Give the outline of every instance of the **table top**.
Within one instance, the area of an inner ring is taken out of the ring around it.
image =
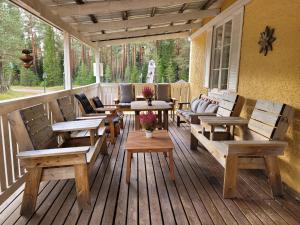
[[[164,101],[152,101],[152,106],[148,106],[147,102],[145,101],[134,101],[132,102],[131,103],[131,110],[136,111],[159,110],[167,110],[172,108],[169,103],[168,103]]]
[[[199,118],[201,122],[201,124],[206,125],[214,126],[223,125],[246,125],[248,124],[248,120],[240,117],[225,117],[207,116],[199,116]]]
[[[103,107],[99,108],[95,108],[95,111],[99,112],[103,112],[107,111],[110,112],[115,111],[118,109],[115,107]]]
[[[96,129],[99,127],[103,120],[101,119],[94,119],[90,120],[85,120],[69,121],[56,123],[52,125],[52,128],[54,132],[67,132],[72,131],[91,130]]]
[[[125,145],[125,149],[130,151],[131,150],[141,151],[142,152],[146,150],[158,150],[169,149],[173,149],[174,147],[173,143],[167,131],[165,130],[155,130],[153,133],[153,137],[151,138],[146,138],[145,133],[146,132],[142,131],[129,132],[126,144]]]

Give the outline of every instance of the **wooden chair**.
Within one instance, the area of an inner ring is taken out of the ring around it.
[[[172,107],[171,114],[174,122],[175,118],[175,112],[176,102],[177,102],[176,98],[172,98],[171,93],[171,85],[168,83],[159,83],[155,85],[155,88],[156,100],[165,101],[171,105]]]
[[[120,111],[131,111],[131,101],[135,101],[135,85],[133,84],[119,84],[118,89],[118,97],[115,99],[114,100],[115,105],[117,106]],[[127,86],[131,91],[130,96],[131,94],[131,98],[127,100],[123,100],[123,94],[121,89],[123,88],[122,85],[125,86]]]
[[[210,140],[209,133],[204,131],[201,125],[191,124],[191,149],[197,149],[198,140],[214,157],[225,169],[224,173],[223,196],[225,198],[233,198],[236,194],[236,186],[237,174],[239,169],[265,169],[269,177],[269,181],[272,188],[272,192],[274,196],[282,196],[282,186],[280,173],[277,158],[278,155],[282,155],[287,143],[283,141],[289,125],[292,121],[294,112],[294,109],[287,105],[263,100],[258,100],[255,107],[248,124],[248,129],[244,129],[243,135],[240,137],[236,137],[235,140],[217,140],[219,141]]]
[[[200,112],[197,112],[198,105],[196,105],[196,109],[194,110],[191,109],[191,103],[186,102],[182,103],[177,103],[179,104],[179,108],[176,113],[177,117],[177,126],[179,127],[181,123],[196,124],[200,122],[198,116],[222,116],[226,117],[231,116],[239,116],[241,111],[244,104],[244,98],[238,95],[232,93],[220,94],[217,95],[210,92],[208,96],[204,95],[200,95],[199,98],[194,99],[193,101],[201,100],[206,102],[213,105],[217,105],[217,109],[216,113],[209,111],[208,107]],[[188,110],[183,110],[184,105],[190,106]]]
[[[87,117],[96,117],[100,115],[104,115],[103,112],[100,111],[100,113],[93,107],[91,103],[83,92],[79,94],[75,94],[76,99],[77,97],[79,107],[81,111],[82,115],[82,116]],[[106,114],[109,128],[109,133],[110,131],[109,138],[110,142],[114,144],[117,136],[120,132],[119,118],[117,114],[117,107],[116,109]]]
[[[92,116],[94,117],[89,116],[85,117],[77,117],[75,113],[74,105],[71,100],[71,96],[66,96],[61,98],[54,100],[50,102],[51,111],[55,122],[60,122],[69,121],[93,119],[104,119],[104,121],[107,117],[106,115]],[[84,131],[75,131],[71,132],[71,138],[89,138],[90,134],[88,130]],[[103,126],[98,129],[98,136],[100,137],[104,136],[105,140],[105,146],[106,144],[106,128],[107,127]]]
[[[42,104],[15,111],[9,114],[9,120],[13,134],[17,142],[19,149],[19,153],[17,156],[21,161],[22,164],[27,170],[23,200],[21,208],[21,215],[28,216],[32,215],[35,209],[40,181],[44,181],[75,178],[78,204],[80,208],[89,208],[90,204],[89,173],[100,151],[103,151],[102,145],[105,140],[98,138],[94,146],[90,146],[90,142],[84,140],[88,139],[83,139],[78,142],[78,138],[73,144],[73,139],[66,139],[62,142],[58,144],[58,137],[53,131],[49,120]],[[80,147],[69,147],[74,145]]]

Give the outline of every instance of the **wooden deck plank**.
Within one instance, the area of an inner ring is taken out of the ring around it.
[[[154,224],[158,225],[162,225],[163,223],[161,212],[161,210],[156,182],[154,174],[154,170],[152,162],[151,155],[149,154],[145,154],[145,158],[147,175],[148,185],[149,205],[150,215],[151,223]]]
[[[168,159],[161,154],[151,153],[134,155],[132,165],[131,184],[127,185],[125,179],[125,155],[124,144],[127,138],[128,132],[134,130],[134,115],[125,115],[125,128],[118,137],[115,145],[109,145],[107,157],[100,154],[96,160],[95,165],[90,175],[91,185],[91,210],[80,211],[77,206],[75,186],[73,180],[53,181],[41,184],[36,211],[30,218],[20,217],[20,206],[22,199],[22,193],[18,195],[6,206],[1,208],[0,219],[0,224],[40,224],[44,225],[71,224],[85,225],[92,224],[153,224],[157,225],[164,224],[257,224],[290,224],[295,225],[300,223],[300,207],[287,197],[280,199],[273,199],[265,176],[253,171],[240,173],[236,199],[222,199],[223,169],[206,150],[193,151],[189,149],[189,126],[184,124],[179,128],[170,119],[169,133],[174,144],[175,182],[170,179]]]

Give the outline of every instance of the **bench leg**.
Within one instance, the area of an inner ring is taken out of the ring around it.
[[[105,135],[104,134],[103,141],[100,152],[103,154],[106,154],[104,155],[108,154],[107,147],[107,139]]]
[[[120,124],[120,129],[124,129],[124,121],[122,117],[119,122]]]
[[[77,196],[77,200],[79,208],[85,209],[89,209],[91,205],[90,199],[90,195],[89,178],[88,169],[87,164],[77,164],[79,165],[74,165],[75,175],[75,179]]]
[[[277,157],[275,156],[264,156],[267,173],[269,178],[269,182],[271,186],[272,190],[272,193],[274,197],[277,196],[282,196],[283,194],[283,190],[282,185],[280,172],[278,164]]]
[[[28,169],[28,174],[26,175],[25,188],[23,196],[23,198],[20,215],[27,217],[30,216],[34,213],[38,194],[39,186],[41,179],[42,172],[42,168],[38,167]]]
[[[192,150],[196,150],[198,145],[198,141],[196,137],[191,133],[190,136],[191,134],[190,145],[190,149]]]
[[[236,184],[237,180],[238,164],[238,156],[227,156],[225,164],[224,178],[223,191],[223,197],[226,198],[234,198],[236,194]]]
[[[180,127],[180,116],[177,116],[177,127]]]

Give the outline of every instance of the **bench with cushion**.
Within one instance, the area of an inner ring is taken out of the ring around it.
[[[109,131],[110,133],[109,138],[111,143],[115,143],[116,138],[118,134],[120,131],[120,118],[117,114],[117,110],[114,111],[108,114],[104,114],[104,112],[102,112],[96,111],[89,100],[84,93],[79,93],[81,94],[75,94],[75,98],[78,100],[78,104],[82,114],[84,117],[88,117],[90,116],[92,117],[104,115],[107,117],[107,124],[109,127]]]
[[[232,140],[219,140],[217,141],[211,140],[209,132],[205,132],[200,124],[191,124],[191,149],[196,149],[199,141],[214,157],[225,169],[224,173],[223,196],[225,198],[232,198],[236,196],[236,186],[237,174],[239,169],[266,169],[267,173],[269,176],[269,181],[272,188],[272,192],[274,196],[282,196],[282,187],[280,173],[277,160],[277,155],[282,155],[287,143],[283,141],[288,127],[292,120],[294,112],[294,109],[287,105],[280,103],[276,103],[264,100],[258,100],[255,106],[254,110],[248,123],[248,128],[243,130],[242,135]]]
[[[199,123],[199,116],[239,116],[241,110],[244,103],[244,99],[240,96],[235,94],[230,93],[222,94],[218,94],[209,93],[209,96],[203,95],[192,100],[191,103],[179,103],[179,108],[176,113],[177,117],[177,126],[180,126],[181,123],[195,124]],[[183,105],[188,105],[191,106],[187,109],[183,109]]]
[[[63,142],[57,142],[60,140],[55,132],[53,132],[51,124],[43,105],[41,104],[35,106],[18,110],[9,114],[9,120],[12,132],[17,142],[19,149],[18,157],[21,161],[21,164],[26,168],[27,172],[25,180],[25,187],[23,196],[23,200],[21,208],[21,215],[28,216],[32,215],[35,209],[39,187],[41,181],[75,178],[78,204],[79,208],[90,208],[89,172],[101,150],[102,141],[95,135],[96,140],[95,145],[91,146],[89,139],[82,139],[79,143],[77,138],[73,144],[73,138],[63,139]]]

